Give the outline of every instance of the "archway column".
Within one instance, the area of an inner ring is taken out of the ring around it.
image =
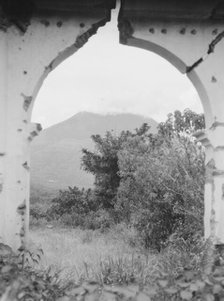
[[[223,220],[224,212],[224,148],[222,143],[224,140],[224,126],[216,123],[209,129],[204,131],[200,131],[194,134],[198,140],[204,145],[206,153],[205,167],[206,172],[205,176],[204,203],[205,201],[204,220],[204,232],[205,238],[211,238],[214,243],[218,245],[224,245],[224,218]]]
[[[223,58],[224,48],[224,41],[222,38],[219,43],[214,47],[214,52],[207,56],[205,60],[190,72],[187,74],[196,87],[199,80],[200,80],[200,85],[204,87],[204,91],[205,95],[208,100],[210,109],[210,115],[206,123],[206,129],[203,135],[195,133],[196,135],[205,147],[206,155],[206,172],[205,193],[204,200],[205,204],[204,221],[205,238],[211,237],[214,243],[218,245],[224,245],[224,100],[224,62]],[[220,30],[218,35],[220,36],[223,31]]]
[[[148,50],[158,54],[175,66],[179,71],[189,78],[199,94],[204,109],[206,125],[206,131],[197,135],[206,147],[206,172],[205,195],[204,201],[205,205],[204,221],[205,237],[212,237],[215,244],[224,244],[224,61],[223,57],[224,51],[224,25],[216,22],[200,22],[189,20],[179,22],[170,20],[166,21],[152,20],[142,19],[136,18],[134,14],[124,6],[119,19],[120,41],[124,44]],[[188,105],[186,102],[186,109]]]
[[[8,27],[6,31],[0,30],[0,242],[10,246],[13,250],[24,249],[28,238],[29,212],[30,160],[30,143],[34,137],[38,134],[41,129],[40,125],[31,124],[31,115],[34,102],[38,92],[46,76],[58,65],[85,44],[91,36],[96,32],[99,27],[104,25],[110,18],[109,12],[103,11],[100,16],[86,17],[64,17],[32,18],[31,23],[25,32],[22,32],[15,26]]]
[[[213,127],[208,131],[208,135],[213,151],[213,158],[207,162],[207,168],[209,168],[212,175],[212,187],[211,185],[212,191],[208,193],[205,189],[205,201],[207,204],[207,212],[210,207],[209,201],[211,202],[210,223],[210,235],[214,237],[216,244],[224,244],[224,124],[214,123]]]

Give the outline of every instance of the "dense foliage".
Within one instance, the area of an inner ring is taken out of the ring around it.
[[[121,181],[117,196],[117,209],[122,220],[126,220],[128,224],[134,225],[138,230],[143,239],[146,247],[154,246],[159,250],[172,233],[178,232],[183,238],[187,239],[202,229],[203,202],[204,168],[204,154],[202,148],[198,146],[196,142],[187,136],[175,136],[168,140],[158,138],[155,146],[155,140],[148,136],[143,139],[138,137],[134,137],[128,140],[119,154],[119,166]]]
[[[95,177],[95,184],[93,189],[86,190],[75,187],[64,191],[60,191],[58,196],[53,199],[51,208],[47,212],[47,219],[59,219],[65,224],[75,227],[79,226],[84,228],[95,229],[99,228],[104,229],[118,223],[124,223],[129,227],[135,228],[139,233],[144,247],[160,250],[174,237],[181,237],[186,240],[191,239],[197,234],[202,234],[202,229],[204,177],[204,152],[202,146],[193,138],[192,133],[197,130],[204,128],[204,116],[186,109],[183,113],[176,111],[168,116],[166,122],[158,124],[158,134],[151,134],[148,125],[144,124],[133,132],[124,131],[117,135],[113,132],[107,132],[105,136],[93,135],[92,139],[95,145],[94,152],[83,148],[82,166],[86,171],[92,173]]]
[[[68,284],[64,285],[60,279],[58,273],[52,273],[50,269],[43,271],[34,268],[33,263],[38,263],[40,256],[37,251],[35,254],[25,250],[17,254],[13,252],[11,248],[1,243],[0,244],[0,301],[33,300],[47,300],[52,301],[57,300],[61,297],[65,296],[65,291],[69,288]]]
[[[192,133],[197,130],[204,128],[204,116],[187,110],[182,113],[178,111],[169,115],[167,121],[159,124],[158,134],[151,134],[147,125],[143,124],[141,128],[133,132],[122,132],[119,136],[109,131],[104,137],[98,136],[92,136],[96,147],[94,152],[83,150],[82,166],[85,170],[95,175],[95,187],[91,190],[81,190],[75,187],[61,192],[53,201],[51,207],[45,215],[48,220],[59,220],[67,225],[92,229],[104,229],[114,224],[120,229],[119,233],[123,231],[127,239],[134,228],[134,243],[138,238],[144,247],[159,250],[151,264],[142,260],[141,255],[134,256],[130,261],[114,260],[105,260],[100,265],[101,271],[94,280],[100,280],[100,289],[96,282],[73,289],[71,294],[56,287],[56,292],[66,297],[59,300],[125,300],[202,300],[215,301],[224,299],[224,264],[223,255],[214,251],[210,241],[205,242],[202,238],[202,232],[204,172],[204,154],[203,147],[193,138]],[[40,281],[40,289],[44,288],[42,294],[45,289],[41,279],[34,278],[36,286]],[[33,215],[41,216],[41,212],[33,210]],[[47,295],[51,289],[51,283],[46,288]],[[1,274],[8,273],[9,266]],[[34,284],[29,282],[27,290]],[[129,286],[118,287],[120,284]]]
[[[138,131],[138,128],[134,134],[129,131],[122,131],[118,136],[112,132],[106,132],[105,138],[98,135],[92,135],[92,139],[95,145],[95,151],[93,152],[83,148],[82,166],[85,171],[92,173],[95,177],[95,187],[94,191],[96,196],[101,204],[102,208],[107,209],[113,209],[117,201],[117,191],[120,184],[121,176],[120,178],[119,169],[118,154],[129,137],[136,136],[141,137],[148,128],[145,123]]]
[[[0,297],[2,301],[7,300],[20,300],[24,301],[33,300],[37,301],[46,300],[64,301],[81,300],[85,301],[90,300],[117,300],[123,301],[128,300],[139,301],[143,300],[153,301],[162,300],[166,301],[199,300],[214,301],[223,300],[224,296],[224,279],[223,258],[219,265],[214,265],[213,270],[209,273],[202,272],[202,270],[190,269],[186,267],[176,275],[169,266],[169,273],[165,273],[165,266],[170,265],[175,263],[169,261],[165,261],[168,257],[163,255],[156,259],[154,270],[151,268],[151,273],[144,275],[147,264],[142,261],[139,256],[131,260],[130,264],[123,261],[115,261],[111,260],[103,262],[101,265],[100,281],[92,280],[87,277],[86,281],[78,284],[68,279],[62,279],[60,273],[56,273],[48,269],[44,271],[37,270],[31,263],[21,264],[20,257],[21,254],[16,254],[7,246],[0,244]],[[179,259],[190,255],[186,249],[180,253]],[[163,273],[158,265],[158,260],[160,260],[163,266]],[[177,254],[172,255],[177,261],[178,257]],[[30,253],[31,258],[35,258],[34,254]],[[141,273],[141,277],[137,281],[137,277]],[[206,245],[203,246],[206,251]]]

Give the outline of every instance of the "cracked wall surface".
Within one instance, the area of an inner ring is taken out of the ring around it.
[[[10,246],[15,250],[22,250],[25,246],[28,237],[29,213],[30,159],[30,143],[39,133],[42,127],[38,124],[31,124],[31,114],[35,99],[42,84],[47,75],[63,61],[82,47],[97,30],[110,20],[110,10],[115,1],[85,1],[84,7],[81,1],[33,1],[23,0],[20,7],[16,1],[6,1],[0,1],[0,121],[0,241]],[[66,4],[71,8],[65,12]],[[92,8],[96,9],[90,13]],[[23,12],[22,8],[27,8]]]
[[[30,166],[29,149],[30,143],[40,132],[42,126],[30,123],[32,109],[37,95],[45,78],[52,71],[63,61],[82,47],[97,31],[100,26],[104,26],[110,19],[110,10],[115,7],[115,0],[22,0],[18,1],[10,0],[0,0],[0,144],[0,241],[11,246],[14,250],[23,249],[27,241],[29,218],[29,190]],[[130,46],[138,47],[156,53],[166,59],[191,80],[198,92],[204,108],[206,121],[206,132],[198,133],[198,137],[206,147],[205,215],[204,221],[206,238],[211,235],[216,238],[216,243],[224,243],[224,175],[224,62],[223,58],[224,48],[224,0],[190,0],[186,1],[166,0],[122,0],[118,21],[121,43]]]
[[[166,59],[182,73],[187,76],[195,87],[200,97],[204,109],[206,122],[206,131],[197,134],[198,139],[203,143],[206,149],[206,172],[204,225],[206,238],[211,236],[216,244],[224,244],[224,238],[224,137],[224,39],[224,1],[182,1],[178,6],[176,1],[143,1],[143,5],[136,1],[126,0],[122,2],[119,18],[120,42],[123,44],[140,48],[156,53]]]
[[[98,19],[102,18],[102,11],[108,19],[110,15],[110,10],[115,7],[116,0],[62,0],[21,0],[17,1],[13,0],[0,0],[0,29],[6,32],[8,28],[12,26],[16,27],[20,32],[24,34],[28,28],[31,22],[31,19],[34,17],[42,18],[42,22],[45,26],[49,26],[50,24],[48,17],[52,16],[57,17],[76,17],[83,16]],[[62,26],[62,22],[58,21],[57,25],[60,27]]]

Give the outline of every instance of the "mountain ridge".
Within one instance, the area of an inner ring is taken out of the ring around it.
[[[31,190],[39,189],[54,192],[69,186],[75,186],[87,188],[93,186],[93,176],[80,169],[81,148],[93,149],[94,145],[91,139],[91,135],[98,134],[103,136],[108,131],[112,131],[117,135],[123,130],[133,130],[140,127],[144,123],[149,123],[151,132],[155,133],[158,123],[151,118],[144,117],[140,115],[126,113],[114,114],[101,114],[86,112],[81,112],[74,115],[68,119],[45,129],[40,134],[31,144]]]

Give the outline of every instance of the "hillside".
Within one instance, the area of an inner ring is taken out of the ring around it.
[[[94,134],[104,135],[106,131],[112,130],[116,133],[126,130],[133,130],[139,127],[145,122],[149,124],[152,132],[156,132],[157,123],[152,119],[143,117],[138,115],[128,114],[106,115],[102,115],[91,113],[83,112],[75,115],[71,118],[58,124],[43,130],[39,137],[35,138],[31,146],[31,188],[32,192],[38,191],[54,193],[69,186],[75,186],[88,188],[92,186],[93,180],[92,176],[81,170],[80,166],[81,148],[86,148],[93,149],[93,145],[90,137]]]

